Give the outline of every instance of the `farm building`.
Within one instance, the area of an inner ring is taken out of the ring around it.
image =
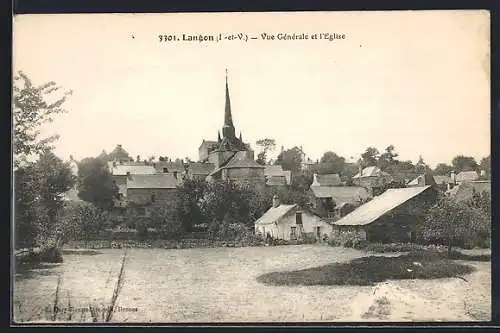
[[[321,217],[332,219],[337,219],[345,215],[356,207],[362,202],[370,198],[369,192],[366,188],[358,186],[315,186],[313,182],[310,188],[309,194],[309,198],[313,211]]]
[[[415,226],[424,218],[426,209],[437,200],[437,190],[433,187],[428,185],[426,186],[420,186],[396,189],[389,189],[382,194],[375,197],[349,214],[334,223],[334,229],[332,234],[332,238],[342,241],[353,240],[366,240],[372,242],[400,242],[413,240],[415,236]]]
[[[255,233],[267,237],[271,237],[276,239],[291,240],[296,240],[306,236],[310,236],[315,238],[320,241],[332,232],[332,225],[323,220],[319,217],[307,211],[301,209],[297,204],[287,205],[280,204],[278,196],[273,196],[273,205],[266,213],[255,222]]]

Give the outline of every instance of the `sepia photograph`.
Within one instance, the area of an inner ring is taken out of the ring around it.
[[[126,324],[223,323],[486,322],[492,320],[491,282],[490,12],[483,10],[423,10],[419,11],[254,12],[141,14],[25,14],[13,16],[12,139],[12,222],[11,320],[12,324],[111,323]]]

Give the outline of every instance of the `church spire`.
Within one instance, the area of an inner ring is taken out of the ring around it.
[[[226,68],[226,72],[225,101],[225,111],[224,120],[223,133],[223,137],[231,140],[235,138],[235,130],[232,119],[230,101],[228,85],[227,69]]]
[[[231,109],[229,93],[228,84],[228,72],[226,68],[225,87],[225,112],[224,125],[234,127],[232,120]]]

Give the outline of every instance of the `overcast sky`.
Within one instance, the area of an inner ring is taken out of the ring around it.
[[[14,71],[22,70],[37,84],[53,81],[74,93],[64,106],[70,111],[45,129],[43,133],[58,133],[61,137],[56,146],[56,153],[65,160],[72,153],[76,159],[97,155],[104,149],[109,152],[119,143],[133,156],[166,156],[197,159],[201,139],[215,140],[223,124],[225,67],[228,69],[233,118],[237,133],[254,146],[256,140],[267,137],[288,148],[301,145],[309,157],[316,160],[328,149],[354,161],[370,145],[382,150],[392,143],[402,159],[416,161],[421,154],[427,163],[449,162],[457,153],[473,156],[478,160],[490,153],[489,15],[484,11],[425,12],[265,13],[189,14],[108,14],[37,15],[17,16],[14,21]],[[158,34],[215,34],[244,33],[258,37],[263,33],[337,33],[346,35],[346,40],[272,40],[226,41],[206,43],[194,42],[160,43]]]

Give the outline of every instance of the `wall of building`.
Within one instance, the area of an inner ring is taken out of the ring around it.
[[[334,226],[330,237],[334,244],[345,245],[349,242],[354,243],[367,240],[367,234],[363,226]]]
[[[178,189],[142,189],[144,188],[137,189],[133,188],[129,188],[127,191],[127,195],[128,201],[140,205],[159,205],[164,207],[168,209],[173,209],[177,203],[178,197]],[[155,196],[155,202],[152,202],[152,197],[153,193]]]
[[[301,230],[296,223],[296,215],[294,211],[281,218],[276,224],[260,225],[256,225],[255,228],[256,233],[260,233],[265,237],[269,231],[272,237],[276,239],[291,240],[292,227],[295,227],[297,237]],[[314,233],[316,236],[316,227],[320,227],[320,237],[317,237],[318,240],[322,240],[324,235],[330,235],[332,231],[332,226],[319,218],[319,217],[313,215],[306,212],[302,212],[302,226],[303,228],[302,232],[307,233]]]
[[[255,184],[260,183],[265,184],[264,169],[262,168],[231,168],[222,170],[222,179],[225,180],[227,179],[235,181],[240,181],[244,182],[245,181],[250,182]]]

